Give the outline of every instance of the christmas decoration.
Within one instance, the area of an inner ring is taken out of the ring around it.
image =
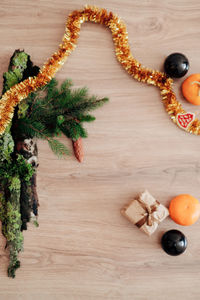
[[[27,229],[27,223],[31,221],[38,227],[38,210],[39,202],[36,187],[36,170],[38,166],[38,157],[37,140],[38,138],[46,140],[53,151],[59,158],[69,154],[69,149],[56,138],[63,134],[74,142],[75,157],[81,162],[83,158],[82,138],[87,137],[87,133],[83,126],[83,122],[90,122],[95,120],[95,117],[87,113],[101,106],[109,100],[106,98],[98,99],[94,96],[89,96],[87,88],[76,89],[72,90],[72,82],[69,80],[64,81],[59,88],[56,79],[52,79],[49,83],[31,94],[16,106],[12,121],[0,137],[0,219],[2,223],[2,232],[6,239],[6,247],[9,252],[9,256],[10,260],[8,270],[8,276],[14,278],[16,269],[20,267],[20,262],[18,259],[18,253],[23,250],[23,238],[22,231]],[[30,75],[38,74],[39,68],[32,63],[29,55],[22,51],[16,50],[10,60],[8,71],[3,76],[4,80],[3,89],[4,93],[15,84]]]
[[[59,46],[58,50],[53,54],[40,70],[38,74],[33,77],[29,77],[23,81],[15,85],[5,92],[0,100],[0,134],[4,133],[6,128],[10,122],[12,118],[15,106],[28,96],[30,93],[47,84],[64,63],[71,52],[75,49],[80,30],[81,24],[86,21],[91,21],[97,23],[103,24],[108,27],[111,31],[115,47],[116,56],[118,60],[124,68],[134,79],[152,85],[157,86],[160,90],[164,106],[167,112],[170,116],[173,122],[178,125],[177,120],[177,115],[186,113],[179,102],[177,101],[176,96],[172,89],[173,80],[164,73],[146,68],[141,66],[141,64],[132,56],[128,42],[128,37],[125,24],[120,20],[118,16],[113,14],[112,12],[108,12],[104,9],[100,9],[92,6],[87,6],[83,9],[72,12],[68,17],[65,34],[64,34],[62,42]],[[185,130],[196,135],[200,135],[200,121],[196,117]]]
[[[181,232],[177,230],[169,230],[163,235],[161,241],[162,247],[165,252],[170,255],[175,256],[182,254],[186,249],[187,247],[187,240],[184,234]]]
[[[169,215],[168,210],[168,209],[159,202],[147,191],[145,191],[136,199],[135,199],[130,203],[124,207],[123,207],[121,211],[122,215],[126,217],[129,221],[136,225],[136,226],[147,234],[150,235],[155,232],[159,224],[160,223]]]
[[[187,130],[187,129],[194,120],[195,118],[195,114],[193,113],[181,113],[183,114],[179,113],[181,114],[177,114],[177,123],[179,127],[185,130]]]
[[[182,194],[173,198],[170,203],[169,209],[170,217],[177,223],[184,226],[188,226],[193,224],[199,219],[200,213],[200,204],[199,200],[192,196],[188,194]]]
[[[182,77],[188,72],[189,68],[189,62],[186,56],[180,53],[171,53],[166,59],[164,63],[164,69],[167,75],[173,78],[178,78]]]
[[[132,56],[128,42],[128,37],[125,24],[119,18],[111,12],[91,6],[86,6],[84,9],[72,12],[68,17],[65,33],[57,51],[48,59],[41,69],[33,64],[29,56],[24,51],[16,50],[11,58],[8,72],[4,73],[3,93],[0,102],[0,218],[2,225],[2,232],[6,239],[6,247],[9,252],[8,276],[15,277],[15,270],[21,266],[18,257],[18,253],[23,250],[23,236],[22,231],[27,229],[27,223],[31,221],[38,227],[38,210],[39,202],[36,187],[36,178],[38,163],[38,155],[37,142],[38,138],[46,140],[52,150],[59,158],[69,154],[68,148],[56,138],[62,134],[71,139],[75,156],[79,162],[83,161],[83,149],[82,138],[87,137],[87,132],[83,126],[84,122],[94,121],[94,117],[87,112],[97,108],[107,102],[107,98],[98,99],[93,96],[89,98],[87,88],[72,90],[72,84],[70,80],[65,81],[59,87],[57,81],[53,78],[76,46],[79,35],[81,24],[86,21],[103,24],[108,27],[111,31],[115,47],[116,57],[126,71],[135,79],[141,82],[156,86],[160,89],[161,94],[164,105],[173,122],[183,129],[193,134],[200,135],[200,122],[193,113],[187,113],[177,100],[172,88],[173,80],[167,76],[181,77],[187,72],[189,65],[183,56],[178,58],[178,64],[173,74],[169,66],[169,57],[165,65],[167,74],[144,67]],[[148,235],[152,234],[157,228],[159,223],[168,216],[168,210],[146,191],[136,198],[130,204],[122,209],[122,214]],[[186,246],[186,241],[182,235],[171,233],[163,242],[165,250],[172,253],[180,253],[184,251],[179,249],[180,245]],[[171,239],[173,250],[167,250],[166,246]],[[196,87],[198,79],[193,82]]]
[[[195,105],[200,105],[200,74],[193,74],[186,78],[182,84],[182,92],[185,99],[191,103]]]

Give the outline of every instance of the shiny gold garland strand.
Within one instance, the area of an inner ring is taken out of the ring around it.
[[[15,106],[23,99],[27,97],[32,92],[48,83],[64,63],[68,57],[75,48],[79,35],[81,24],[86,21],[89,21],[102,24],[110,28],[115,46],[116,57],[126,71],[135,79],[142,82],[156,86],[160,89],[164,105],[167,112],[173,121],[178,125],[177,119],[177,115],[186,113],[179,102],[177,101],[176,96],[172,89],[173,80],[161,72],[145,68],[132,56],[128,42],[128,36],[125,24],[121,21],[119,17],[111,12],[96,7],[86,6],[83,10],[75,11],[68,16],[65,32],[62,42],[59,46],[58,50],[54,53],[44,65],[37,76],[29,78],[14,86],[4,94],[0,100],[0,134],[2,134],[5,130],[12,118]],[[200,122],[196,117],[185,130],[191,133],[198,135],[200,134]]]

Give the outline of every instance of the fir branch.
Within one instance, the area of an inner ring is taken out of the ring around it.
[[[55,154],[60,158],[64,156],[69,155],[70,153],[68,149],[64,144],[57,140],[53,139],[50,139],[49,137],[48,142],[51,149],[54,153]]]
[[[65,91],[70,89],[73,85],[73,84],[71,79],[68,79],[66,80],[61,84],[60,89],[62,92],[66,92]]]
[[[33,101],[32,100],[32,104],[27,115],[28,118],[31,114],[33,109],[33,108],[35,104],[38,100],[37,94],[36,93],[32,93],[32,96],[31,97]]]
[[[91,122],[97,119],[93,116],[88,114],[86,115],[82,115],[78,116],[79,121],[82,122]]]
[[[87,135],[87,131],[83,126],[83,122],[91,122],[95,120],[95,117],[87,113],[101,106],[108,101],[108,98],[99,99],[95,96],[88,96],[88,89],[85,87],[73,90],[71,88],[72,84],[71,80],[64,81],[59,88],[58,83],[55,79],[52,79],[42,91],[38,91],[30,95],[30,98],[27,98],[27,102],[31,103],[31,107],[26,116],[26,117],[19,119],[17,129],[21,135],[45,139],[51,138],[58,136],[62,133],[67,137],[73,140],[76,140],[81,137],[86,139]]]
[[[33,121],[27,118],[24,118],[18,121],[18,125],[17,129],[19,133],[19,135],[25,136],[29,138],[31,138],[35,137],[43,139],[46,138],[45,131],[46,129],[44,125],[40,122]]]
[[[88,97],[88,88],[84,87],[82,88],[78,88],[80,89],[75,90],[71,93],[71,97],[70,101],[67,106],[68,110],[71,110],[69,109],[73,107],[78,103],[82,103],[86,101],[87,101]]]
[[[84,113],[95,109],[101,107],[104,103],[108,102],[109,99],[108,98],[96,99],[96,97],[92,96],[89,100],[82,103],[78,103],[74,105],[69,109],[67,110],[69,114],[76,115],[77,111],[80,113],[80,112]]]
[[[79,137],[86,138],[88,135],[86,129],[85,130],[81,124],[82,123],[77,122],[72,119],[73,120],[68,120],[61,125],[60,128],[63,134],[69,138],[73,140],[77,140]]]
[[[48,140],[49,138],[53,139],[53,137],[58,136],[62,133],[69,138],[76,141],[79,137],[86,138],[87,136],[87,132],[82,123],[87,122],[91,122],[95,120],[95,117],[87,113],[88,111],[93,110],[101,106],[108,101],[108,98],[97,99],[97,96],[88,97],[88,90],[86,87],[74,90],[71,90],[72,82],[69,80],[64,81],[59,88],[58,83],[54,78],[45,87],[32,94],[26,99],[30,106],[25,117],[19,118],[15,131],[17,131],[17,136],[32,138],[34,137]]]

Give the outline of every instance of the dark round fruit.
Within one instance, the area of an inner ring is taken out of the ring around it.
[[[181,232],[177,230],[168,230],[162,237],[162,238],[161,242],[163,250],[168,254],[174,256],[180,255],[181,254],[186,250],[187,246],[187,240],[184,234]]]
[[[189,62],[186,56],[180,53],[171,53],[166,59],[164,63],[164,70],[166,74],[170,77],[179,78],[184,76],[187,72],[189,68]]]

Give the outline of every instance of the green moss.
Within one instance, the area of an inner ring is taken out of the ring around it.
[[[4,92],[9,89],[14,85],[18,83],[19,82],[19,78],[23,79],[22,78],[22,75],[20,71],[21,70],[16,69],[13,73],[13,71],[9,71],[5,73],[4,72],[4,76],[3,74],[5,84],[4,85]]]
[[[15,273],[15,270],[20,266],[19,262],[17,258],[18,257],[18,253],[23,249],[23,235],[21,231],[21,223],[22,225],[20,210],[20,187],[21,183],[19,178],[20,177],[16,176],[14,177],[9,179],[8,183],[8,187],[10,194],[9,201],[7,201],[6,214],[6,234],[7,244],[9,248],[10,254],[10,261],[8,269],[8,275],[14,277]]]
[[[29,104],[28,104],[26,99],[25,99],[21,101],[18,106],[18,110],[17,115],[18,113],[18,118],[25,118],[27,111],[29,107]]]
[[[15,273],[16,269],[20,266],[20,262],[18,260],[18,254],[23,248],[23,236],[21,230],[21,223],[22,225],[20,210],[20,180],[18,176],[15,176],[7,181],[8,190],[6,192],[10,194],[5,197],[5,192],[2,191],[2,186],[0,186],[0,204],[1,202],[0,209],[0,219],[2,223],[2,232],[6,239],[7,247],[9,251],[10,260],[8,270],[8,276],[15,277]]]
[[[35,227],[39,227],[39,224],[37,220],[33,220],[35,221],[33,222],[35,226]]]
[[[24,71],[27,67],[28,59],[29,59],[29,55],[23,51],[17,50],[16,50],[11,58],[9,67],[9,71],[15,71],[17,69],[19,70],[22,75]]]
[[[33,166],[27,162],[23,156],[18,154],[16,159],[14,160],[13,161],[10,156],[10,159],[1,163],[0,164],[0,177],[3,180],[12,178],[17,175],[20,179],[26,181],[26,182],[30,182],[30,180],[33,175],[35,171]]]
[[[14,142],[12,137],[10,133],[5,133],[1,136],[0,141],[0,165],[1,163],[1,162],[6,161],[4,160],[10,161],[10,156],[13,151],[14,147]],[[0,172],[0,178],[2,174]]]
[[[23,180],[30,183],[30,179],[31,179],[35,171],[34,167],[26,161],[26,160],[23,156],[18,154],[18,156],[16,160],[16,173],[18,173],[19,177]]]

